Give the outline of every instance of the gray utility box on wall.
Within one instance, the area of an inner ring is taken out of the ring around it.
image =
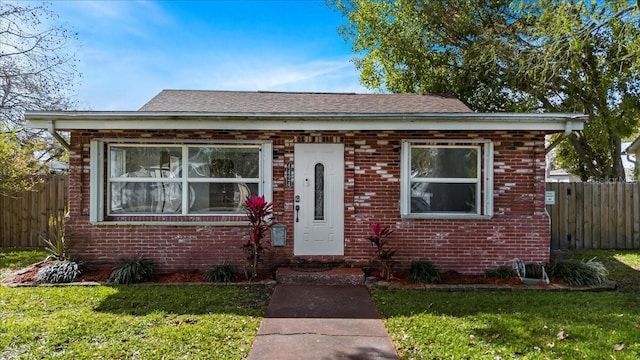
[[[271,231],[271,238],[272,246],[278,247],[282,247],[286,245],[286,226],[283,224],[277,224],[272,226]]]

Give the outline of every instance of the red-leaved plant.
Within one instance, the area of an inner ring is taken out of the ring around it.
[[[388,238],[393,232],[389,226],[382,227],[379,223],[369,225],[369,227],[371,234],[367,239],[371,241],[372,245],[376,247],[377,254],[371,260],[377,259],[381,264],[381,271],[380,276],[387,280],[391,279],[392,277],[390,266],[392,256],[395,254],[396,250],[388,247]]]
[[[264,196],[258,196],[254,194],[245,198],[246,213],[250,224],[249,240],[243,245],[243,249],[247,257],[248,266],[247,267],[251,274],[245,268],[245,276],[249,279],[253,279],[257,277],[257,264],[261,254],[266,249],[261,242],[272,225],[273,204],[265,200]]]

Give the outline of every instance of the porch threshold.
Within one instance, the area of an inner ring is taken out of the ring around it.
[[[287,267],[279,267],[276,272],[276,282],[279,284],[303,284],[310,285],[314,284],[321,285],[363,285],[365,282],[365,275],[361,268],[338,268],[314,270],[310,269],[306,270],[300,270]]]

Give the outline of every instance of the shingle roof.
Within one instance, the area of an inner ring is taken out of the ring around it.
[[[471,112],[471,110],[459,100],[450,96],[410,94],[376,94],[330,93],[281,92],[206,91],[195,90],[163,90],[142,107],[139,111],[156,112],[196,112],[219,113],[312,113],[316,114],[329,113],[354,113],[371,114],[414,113],[452,113]]]

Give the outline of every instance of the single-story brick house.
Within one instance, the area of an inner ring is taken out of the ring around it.
[[[245,259],[241,247],[249,235],[241,201],[249,194],[260,194],[274,203],[274,221],[280,225],[272,234],[261,266],[265,269],[303,261],[343,262],[350,266],[368,265],[374,250],[367,239],[370,223],[389,225],[395,230],[390,241],[396,250],[395,267],[406,269],[412,260],[430,260],[443,269],[473,274],[508,263],[515,257],[531,262],[549,261],[550,225],[545,209],[545,134],[583,129],[584,116],[577,114],[475,113],[456,98],[433,95],[207,91],[163,90],[138,111],[27,112],[28,127],[47,129],[64,143],[58,132],[70,132],[70,209],[66,235],[73,253],[90,263],[108,268],[124,257],[139,255],[154,259],[163,271],[202,269],[224,263],[242,266]]]

